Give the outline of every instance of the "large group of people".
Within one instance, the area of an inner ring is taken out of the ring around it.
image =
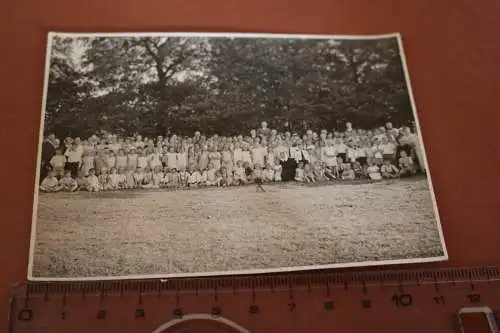
[[[93,192],[145,188],[186,188],[238,186],[257,183],[257,188],[263,190],[262,184],[292,181],[302,183],[311,183],[365,179],[373,181],[403,177],[410,177],[425,170],[423,151],[415,131],[406,126],[396,128],[390,122],[371,130],[353,128],[352,123],[347,123],[344,131],[329,131],[325,129],[316,132],[311,129],[301,133],[289,131],[279,131],[269,128],[266,122],[262,122],[261,127],[245,135],[232,136],[204,135],[198,131],[192,136],[171,135],[148,138],[138,135],[126,137],[111,134],[93,135],[86,139],[68,137],[61,141],[53,134],[47,134],[42,145],[39,189],[44,192],[75,191],[83,190]]]

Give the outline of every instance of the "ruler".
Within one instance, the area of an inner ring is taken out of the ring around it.
[[[8,325],[8,333],[83,332],[213,333],[278,333],[345,332],[466,333],[499,332],[496,311],[500,309],[500,267],[478,267],[472,268],[426,269],[364,272],[306,273],[296,274],[160,280],[133,280],[94,282],[50,282],[22,283],[12,287]]]

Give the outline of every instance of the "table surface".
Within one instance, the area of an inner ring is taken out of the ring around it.
[[[0,246],[0,313],[7,313],[7,287],[14,282],[25,280],[28,257],[29,238],[44,69],[44,56],[47,31],[158,31],[315,33],[326,34],[371,34],[400,32],[403,38],[412,85],[426,147],[450,259],[446,262],[425,266],[434,267],[500,265],[498,238],[500,232],[499,185],[499,138],[498,124],[500,105],[500,2],[496,0],[426,0],[412,1],[390,0],[309,0],[305,1],[259,0],[245,2],[232,0],[160,0],[142,1],[132,0],[42,1],[18,0],[2,2],[0,12],[0,35],[3,42],[0,67],[1,150],[5,156],[0,168],[4,184],[0,202],[1,219]]]

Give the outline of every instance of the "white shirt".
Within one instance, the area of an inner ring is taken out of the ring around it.
[[[298,161],[302,160],[302,156],[301,149],[300,149],[297,147],[290,147],[290,157]]]
[[[68,149],[65,154],[65,155],[68,159],[68,162],[71,163],[80,163],[82,158],[82,152],[77,149],[78,150],[72,150]]]

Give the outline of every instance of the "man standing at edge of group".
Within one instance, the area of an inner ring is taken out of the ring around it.
[[[47,176],[48,172],[51,168],[50,161],[56,153],[56,148],[54,144],[56,139],[54,133],[50,133],[44,140],[42,146],[41,159],[40,176],[39,183]]]

